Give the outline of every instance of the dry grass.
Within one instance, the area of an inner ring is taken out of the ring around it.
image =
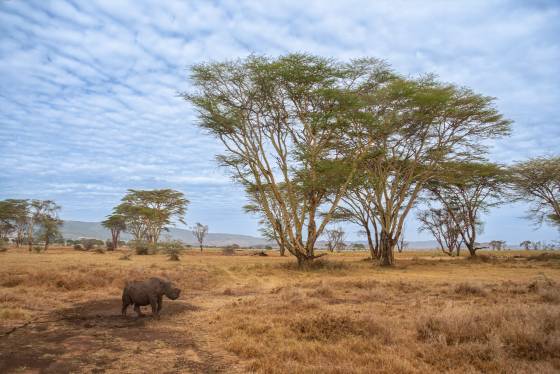
[[[91,321],[79,326],[56,322],[49,323],[42,334],[46,343],[41,356],[59,358],[27,363],[25,356],[8,368],[12,370],[66,363],[75,371],[88,371],[91,366],[110,372],[206,372],[210,371],[276,373],[359,373],[488,372],[551,373],[560,371],[560,269],[558,256],[516,252],[501,253],[478,260],[450,259],[434,253],[418,252],[397,254],[398,265],[391,269],[379,268],[364,260],[366,253],[330,255],[305,269],[297,269],[294,258],[282,258],[275,254],[252,256],[250,252],[237,251],[235,256],[224,256],[221,251],[188,251],[179,262],[168,261],[164,255],[132,256],[129,261],[118,261],[123,252],[108,252],[103,255],[69,250],[55,249],[41,255],[13,249],[0,255],[0,332],[34,319],[68,315],[77,304],[93,308]],[[119,297],[124,280],[160,276],[171,279],[184,290],[180,300],[165,304],[161,321],[147,320],[139,325],[112,327],[119,319]],[[21,351],[26,344],[39,345],[24,331],[30,326],[6,337],[0,337],[0,352],[5,345]],[[109,310],[106,321],[98,318],[97,299]],[[79,355],[83,338],[96,356]],[[158,354],[165,355],[163,362],[156,362],[153,357]],[[135,336],[144,341],[140,344],[131,341]],[[114,344],[113,349],[100,349],[108,344]]]

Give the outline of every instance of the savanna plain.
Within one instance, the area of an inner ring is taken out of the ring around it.
[[[513,251],[482,253],[474,259],[442,256],[436,252],[405,252],[396,254],[396,267],[384,268],[371,264],[365,252],[328,254],[307,269],[298,269],[294,257],[281,257],[272,251],[266,256],[257,256],[249,250],[240,250],[228,257],[218,250],[188,251],[177,261],[169,261],[165,255],[132,256],[129,260],[122,260],[122,251],[99,253],[82,252],[55,246],[44,254],[28,253],[26,249],[11,249],[0,254],[0,372],[5,373],[139,373],[245,373],[424,373],[428,372],[551,373],[560,372],[560,254],[541,251]],[[132,313],[125,317],[120,314],[122,289],[126,280],[143,279],[153,276],[165,277],[183,289],[181,297],[176,301],[165,300],[160,319],[152,318],[148,307],[146,317],[138,318]]]

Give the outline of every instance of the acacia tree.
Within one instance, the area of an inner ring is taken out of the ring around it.
[[[49,228],[48,233],[54,230],[60,225],[58,218],[58,212],[61,207],[51,200],[31,200],[29,204],[29,213],[27,219],[27,223],[28,247],[29,251],[32,251],[33,243],[33,232],[36,225],[46,223]],[[45,250],[48,246],[48,241],[45,241],[46,245]]]
[[[367,108],[377,118],[376,125],[369,128],[367,133],[368,139],[373,139],[370,156],[362,162],[359,177],[367,188],[371,188],[372,204],[379,223],[379,256],[381,265],[391,265],[394,261],[393,250],[402,232],[405,219],[415,204],[420,193],[432,179],[444,174],[445,170],[441,164],[465,162],[479,157],[486,152],[480,140],[498,137],[508,133],[510,122],[504,119],[493,106],[493,98],[478,95],[468,89],[438,82],[431,76],[414,80],[401,78],[391,80],[390,84],[368,96],[370,103]]]
[[[439,202],[447,211],[449,215],[461,229],[460,232],[463,242],[472,257],[480,247],[476,243],[477,234],[481,231],[482,225],[480,218],[481,213],[488,211],[490,208],[503,203],[503,197],[506,191],[508,179],[506,171],[498,165],[485,162],[467,162],[463,163],[448,163],[441,166],[443,172],[437,177],[431,180],[427,187],[431,197]]]
[[[360,110],[360,95],[366,87],[370,90],[383,85],[391,74],[385,65],[373,59],[355,61],[345,64],[324,58],[300,54],[291,54],[274,59],[252,56],[243,60],[195,65],[192,70],[192,80],[197,90],[193,93],[185,93],[183,97],[193,103],[199,112],[200,126],[221,141],[227,152],[217,158],[221,164],[230,168],[236,180],[255,193],[258,207],[285,244],[286,249],[296,257],[300,265],[316,258],[314,250],[317,239],[324,231],[355,173],[361,160],[365,155],[364,140],[356,136],[364,122],[371,121],[369,113]]]
[[[121,232],[126,231],[127,228],[126,223],[126,217],[121,214],[112,214],[105,219],[102,224],[105,228],[109,229],[111,233],[112,245],[112,249],[114,250],[118,248],[118,244],[119,238]]]
[[[157,244],[160,235],[162,230],[168,230],[168,226],[175,220],[184,224],[184,217],[189,201],[185,198],[183,193],[172,189],[140,190],[129,189],[127,194],[121,199],[122,203],[114,208],[114,214],[123,216],[128,230],[130,231],[136,241],[146,240],[153,244]]]
[[[339,250],[342,246],[344,244],[345,232],[340,228],[332,228],[334,229],[326,230],[326,234],[327,248],[329,252],[333,252],[335,250]]]
[[[522,242],[521,241],[520,246],[524,248],[525,251],[529,250],[531,245],[532,245],[532,242],[527,240],[526,240]]]
[[[36,222],[39,226],[38,236],[44,243],[44,251],[47,251],[49,246],[51,242],[56,242],[63,238],[60,231],[60,225],[62,227],[63,221],[57,217],[47,214],[44,215],[40,216]]]
[[[510,168],[511,178],[511,184],[515,193],[519,199],[529,201],[532,205],[529,211],[529,216],[539,224],[546,220],[560,229],[560,157],[557,156],[553,157],[541,157],[518,163]]]
[[[0,202],[0,240],[5,240],[15,231],[15,227],[13,223],[13,218],[14,214],[13,209],[13,205],[6,200]]]
[[[493,240],[488,243],[492,250],[495,250],[500,251],[503,249],[505,249],[506,242],[505,241],[497,240]]]
[[[200,251],[202,252],[203,248],[203,244],[204,240],[208,233],[208,227],[207,225],[203,225],[200,223],[196,223],[196,225],[192,228],[192,232],[198,242],[200,247]]]
[[[454,255],[459,256],[462,242],[461,235],[462,225],[456,223],[449,213],[447,209],[428,208],[430,209],[421,211],[416,215],[420,223],[419,231],[427,231],[431,233],[438,243],[442,252],[450,256]]]

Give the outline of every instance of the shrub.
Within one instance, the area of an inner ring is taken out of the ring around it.
[[[44,247],[40,245],[35,245],[34,244],[33,249],[36,253],[41,253],[39,252],[43,251]]]
[[[135,243],[134,248],[137,255],[148,255],[149,253],[149,248],[148,244],[143,242],[138,242],[140,243]]]
[[[455,293],[462,295],[469,296],[485,296],[486,294],[485,292],[480,286],[467,283],[459,283],[455,288]]]
[[[174,261],[178,261],[180,260],[180,256],[181,254],[184,249],[184,245],[182,242],[177,240],[178,241],[173,241],[160,243],[160,247],[164,250],[167,255],[169,260]]]
[[[113,242],[110,240],[106,240],[105,245],[107,250],[111,251],[114,250]]]
[[[235,253],[235,248],[231,245],[224,247],[222,251],[224,255],[234,255]]]
[[[132,252],[125,252],[127,253],[123,253],[121,257],[119,257],[119,260],[131,260]]]
[[[96,240],[94,239],[84,239],[86,240],[82,240],[82,244],[85,250],[90,250],[94,248],[96,244]]]
[[[76,243],[78,244],[74,244],[73,247],[74,250],[78,250],[82,251],[85,250],[84,246],[82,244]]]

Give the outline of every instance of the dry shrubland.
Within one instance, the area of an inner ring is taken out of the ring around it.
[[[146,325],[115,329],[101,324],[98,318],[89,324],[105,328],[102,334],[94,328],[84,330],[94,340],[107,335],[119,342],[122,334],[164,334],[148,344],[152,352],[170,352],[164,372],[232,371],[270,373],[355,373],[485,372],[558,372],[560,368],[560,260],[552,255],[529,256],[520,252],[487,257],[482,260],[450,259],[427,253],[397,254],[397,266],[391,269],[381,268],[364,261],[365,253],[331,255],[303,271],[294,265],[294,259],[271,255],[263,257],[240,251],[225,257],[221,251],[187,252],[179,262],[168,261],[164,255],[132,256],[130,261],[118,261],[121,252],[98,254],[58,249],[46,253],[34,254],[13,250],[0,254],[0,332],[56,313],[60,315],[77,303],[86,304],[94,309],[97,299],[112,308],[108,315],[118,318],[120,290],[125,280],[154,276],[168,277],[184,289],[181,300],[165,303],[161,321],[147,320]],[[123,365],[129,371],[150,370],[153,359],[137,353],[138,345],[123,343],[94,364],[109,372],[121,370]],[[0,339],[0,347],[22,348],[26,342],[25,328],[33,329],[32,324]],[[53,321],[44,338],[56,346],[56,334],[71,339],[78,335],[75,325],[68,331]],[[23,366],[33,368],[34,364],[19,362],[3,367],[15,371]],[[77,361],[76,371],[86,371],[87,363]],[[187,344],[180,339],[191,339],[192,347]],[[186,307],[172,312],[178,304]]]

